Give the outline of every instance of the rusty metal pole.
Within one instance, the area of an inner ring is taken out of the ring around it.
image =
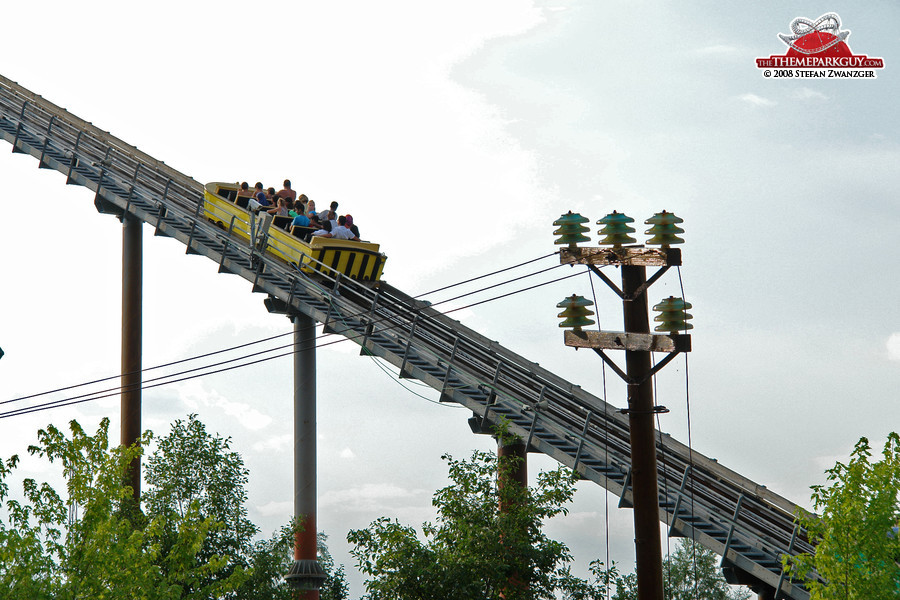
[[[498,449],[498,465],[501,469],[506,468],[503,464],[511,460],[515,462],[514,467],[508,471],[509,479],[498,479],[498,486],[509,485],[524,489],[528,486],[527,475],[527,446],[521,438],[510,436],[505,437],[502,435],[497,437]],[[524,591],[521,573],[513,572],[509,578],[509,588],[516,589],[518,593],[508,594],[506,589],[501,591],[500,598],[504,599],[510,596],[517,596]],[[509,502],[504,500],[502,496],[498,507],[500,512],[509,511],[512,507]]]
[[[498,438],[498,463],[503,463],[505,459],[510,459],[515,460],[515,468],[510,471],[511,476],[506,482],[523,488],[527,487],[527,449],[524,442],[521,438],[515,437],[513,439],[504,441],[502,438]],[[501,511],[506,508],[502,502],[500,508]]]
[[[316,379],[315,320],[305,314],[292,314],[294,332],[294,516],[301,529],[295,532],[294,563],[286,578],[293,587],[299,590],[298,597],[304,600],[318,600],[320,586],[325,576],[324,571],[317,561],[317,526],[316,521],[317,499],[316,402]]]
[[[634,519],[638,600],[663,600],[662,556],[658,496],[656,445],[656,431],[654,423],[652,380],[649,376],[652,368],[650,351],[626,351],[626,369],[629,381],[642,383],[629,383],[627,387],[631,452],[632,456],[632,486],[634,502]],[[629,333],[650,333],[646,288],[635,296],[646,281],[646,271],[644,266],[622,265],[623,291],[625,295],[624,306],[624,330]]]
[[[122,302],[121,361],[121,383],[122,387],[120,415],[121,431],[121,445],[130,446],[139,441],[141,434],[142,336],[142,222],[133,216],[126,214],[123,218]],[[126,485],[132,486],[134,503],[139,504],[141,481],[140,457],[135,457],[130,466],[126,475]]]

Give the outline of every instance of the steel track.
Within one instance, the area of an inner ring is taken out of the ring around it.
[[[188,253],[201,254],[218,263],[220,271],[236,274],[253,283],[253,288],[324,324],[327,331],[345,336],[361,346],[361,353],[380,357],[399,368],[402,376],[418,379],[441,392],[441,399],[469,407],[477,424],[491,424],[505,419],[511,432],[528,441],[531,450],[544,453],[619,496],[621,506],[631,506],[628,418],[603,401],[385,283],[372,288],[345,278],[312,280],[295,268],[265,254],[265,239],[257,240],[256,249],[200,218],[203,185],[0,75],[0,134],[14,149],[38,158],[40,168],[52,168],[66,175],[66,183],[84,186],[93,192],[97,210],[122,217],[127,212],[154,227],[155,233],[184,242]],[[691,537],[721,556],[729,579],[782,598],[809,599],[808,591],[783,575],[781,556],[813,551],[804,531],[795,526],[796,505],[683,445],[666,434],[658,435],[659,519],[668,525],[670,535]]]

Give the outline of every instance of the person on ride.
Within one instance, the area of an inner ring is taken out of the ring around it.
[[[260,182],[255,183],[254,195],[248,202],[248,208],[256,213],[262,207],[266,207],[271,206],[271,202],[268,199],[266,193],[263,188],[263,184]]]
[[[332,236],[331,229],[332,231],[331,222],[326,220],[322,224],[322,228],[310,234],[317,237],[331,238]]]
[[[318,213],[321,220],[329,219],[327,220],[334,220],[335,217],[329,217],[328,214],[329,212],[336,213],[338,206],[338,202],[332,201],[330,205],[330,209],[326,209]]]
[[[277,192],[277,196],[285,198],[290,198],[292,201],[297,199],[297,193],[291,187],[291,181],[287,179],[283,183],[283,189]]]
[[[291,224],[292,228],[293,226],[310,227],[310,219],[305,215],[301,214],[297,214],[294,218]]]
[[[306,210],[305,214],[312,219],[314,215],[318,218],[318,214],[316,211],[316,205],[314,200],[308,199],[306,205]]]
[[[281,197],[276,198],[277,205],[273,208],[266,211],[270,214],[277,216],[288,216],[288,208],[286,204],[286,199]]]
[[[327,213],[326,218],[322,221],[329,221],[332,226],[332,230],[339,225],[337,216],[335,212],[330,209]]]
[[[254,193],[249,189],[249,184],[245,181],[240,184],[240,188],[237,194],[237,197],[241,197],[252,198]]]
[[[331,237],[339,239],[359,241],[359,239],[346,225],[346,217],[342,215],[338,219],[338,226],[332,228]]]
[[[292,213],[294,213],[289,216],[297,216],[297,214],[306,214],[306,204],[308,200],[307,196],[304,194],[300,194],[292,204]]]
[[[357,226],[353,222],[352,216],[348,214],[346,217],[346,226],[358,239],[360,236],[359,231]]]

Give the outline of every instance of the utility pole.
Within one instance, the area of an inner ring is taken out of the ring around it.
[[[599,233],[606,236],[600,243],[612,248],[580,248],[576,244],[590,239],[582,234],[589,229],[581,224],[589,220],[570,212],[553,223],[560,228],[553,234],[561,236],[555,243],[568,246],[560,250],[561,264],[585,264],[623,300],[624,332],[583,331],[581,327],[595,323],[587,316],[595,313],[586,308],[594,303],[575,294],[556,305],[564,310],[558,315],[565,319],[559,327],[572,327],[564,336],[566,345],[593,349],[627,384],[627,409],[621,410],[629,416],[631,455],[631,486],[635,536],[638,600],[663,600],[662,556],[658,497],[655,414],[667,411],[664,407],[653,405],[652,376],[680,352],[690,351],[690,335],[675,333],[691,328],[685,321],[691,317],[684,311],[691,306],[681,299],[669,298],[653,308],[663,313],[654,319],[662,323],[655,329],[669,334],[650,334],[647,289],[672,266],[681,266],[680,250],[668,248],[671,244],[684,242],[674,234],[683,232],[677,225],[682,219],[664,211],[647,220],[653,227],[646,233],[655,235],[646,243],[663,246],[659,249],[622,245],[636,242],[627,234],[635,232],[628,224],[634,220],[616,211],[596,222],[605,226]],[[620,266],[622,273],[621,290],[597,266]],[[624,371],[603,352],[610,349],[625,350],[626,367]],[[669,355],[654,367],[650,352],[665,352]],[[646,276],[646,266],[662,267],[648,280]]]
[[[632,465],[632,485],[634,500],[634,520],[636,555],[636,570],[639,600],[652,598],[663,600],[662,560],[658,505],[658,490],[653,397],[651,354],[646,351],[626,350],[627,397]],[[622,279],[624,326],[626,332],[649,334],[648,304],[646,290],[646,268],[641,266],[622,265]],[[641,589],[654,590],[653,594],[641,593]]]

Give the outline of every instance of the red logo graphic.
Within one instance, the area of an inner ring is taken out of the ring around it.
[[[766,69],[763,76],[770,77],[774,74],[768,69],[776,69],[774,77],[823,77],[828,78],[861,77],[876,78],[875,70],[884,68],[884,59],[853,54],[846,41],[851,32],[842,28],[840,17],[835,13],[826,13],[814,21],[803,17],[795,18],[790,24],[791,34],[778,34],[779,38],[789,47],[785,55],[772,55],[767,58],[756,58],[758,69]]]

